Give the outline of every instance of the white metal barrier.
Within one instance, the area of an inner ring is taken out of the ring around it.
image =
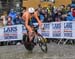
[[[45,29],[44,30],[40,30],[42,31],[38,30],[38,33],[40,31],[41,34],[42,35],[44,36],[42,37],[49,38],[53,38],[64,39],[62,38],[71,39],[75,39],[75,21],[64,21],[60,22],[53,22],[47,23],[43,23],[43,25]],[[25,27],[22,25],[11,25],[13,26],[8,26],[1,28],[0,29],[0,41],[5,41],[18,40],[22,40],[23,33],[27,32],[26,31]]]

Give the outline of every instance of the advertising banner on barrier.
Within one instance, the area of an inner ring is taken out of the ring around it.
[[[18,40],[22,39],[22,25],[14,25],[12,26],[7,26],[3,28],[3,32],[4,38],[5,41]]]
[[[46,38],[62,38],[71,39],[75,39],[75,21],[71,22],[73,21],[64,21],[62,22],[52,22],[48,23],[44,23],[43,22],[44,30],[39,29],[38,32],[41,33],[42,36]],[[13,25],[11,26],[7,26],[0,28],[0,41],[5,41],[18,40],[22,40],[23,34],[27,32],[25,26],[23,25]],[[36,25],[35,23],[34,25]]]
[[[50,38],[50,23],[43,23],[44,30],[41,30],[41,35],[46,38]]]
[[[18,31],[17,26],[8,26],[10,27],[5,27],[4,30],[4,39],[17,39],[18,38],[17,33],[18,35]]]
[[[75,21],[73,21],[72,24],[72,39],[75,39]]]
[[[51,27],[52,34],[51,32],[52,35],[52,38],[62,38],[62,23],[60,22],[53,22],[51,25],[52,29]]]
[[[3,41],[4,38],[3,33],[3,28],[0,28],[0,41]]]
[[[22,34],[27,33],[27,31],[24,25],[22,25]]]
[[[63,22],[64,26],[63,24],[64,27],[63,32],[63,37],[65,38],[69,38],[69,39],[73,38],[73,23],[71,22]]]

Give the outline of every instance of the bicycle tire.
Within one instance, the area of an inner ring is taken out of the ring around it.
[[[48,48],[47,50],[47,44],[46,40],[42,35],[38,34],[38,38],[39,42],[38,40],[39,44],[39,45],[41,49],[43,52],[47,53]],[[44,47],[44,48],[43,49],[43,47]]]
[[[32,44],[28,42],[28,38],[29,39],[27,35],[24,34],[23,37],[23,41],[24,47],[27,49],[25,50],[32,51],[34,47],[34,45],[32,45]],[[28,45],[28,43],[29,43],[29,44]]]

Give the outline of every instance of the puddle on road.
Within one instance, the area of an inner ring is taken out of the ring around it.
[[[44,57],[45,57],[49,54],[46,54],[42,52],[35,52],[31,53],[24,51],[26,52],[21,52],[15,53],[17,52],[11,53],[6,53],[1,55],[0,58],[1,59],[44,59]]]
[[[51,46],[50,44],[49,48],[48,53],[46,53],[42,52],[40,48],[36,47],[36,49],[35,47],[32,53],[28,52],[23,46],[10,46],[4,47],[0,47],[0,59],[71,59],[75,59],[75,47],[74,47],[71,49],[70,49],[67,47],[65,47],[61,46],[61,48],[58,46],[55,45]],[[10,50],[10,48],[11,48],[11,49]],[[69,57],[70,57],[71,58],[69,58]]]

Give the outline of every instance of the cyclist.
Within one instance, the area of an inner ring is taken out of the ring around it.
[[[24,12],[22,17],[25,22],[25,26],[28,31],[29,38],[29,42],[31,42],[33,38],[33,29],[31,25],[33,24],[30,24],[32,17],[34,17],[38,23],[38,24],[40,27],[41,29],[42,27],[42,23],[38,16],[38,11],[34,11],[36,10],[32,7],[29,8]]]

